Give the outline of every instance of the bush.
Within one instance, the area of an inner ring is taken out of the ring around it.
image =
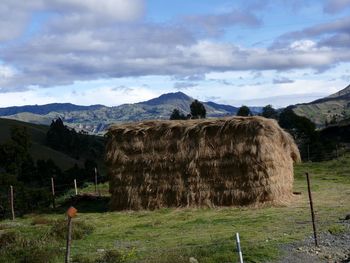
[[[21,237],[20,236],[17,232],[11,231],[10,232],[6,232],[0,235],[0,249],[3,249],[16,243],[19,243],[21,241]]]
[[[338,235],[343,233],[347,231],[346,230],[345,226],[341,225],[332,225],[332,226],[328,228],[329,233],[333,235]]]
[[[52,223],[52,220],[49,219],[44,217],[38,216],[36,218],[35,216],[32,220],[31,224],[34,225],[44,225]]]
[[[72,224],[72,239],[76,240],[81,239],[90,234],[93,232],[94,228],[92,225],[89,225],[82,221],[73,221]],[[65,220],[58,220],[54,222],[54,223],[49,234],[49,235],[59,239],[63,239],[65,240],[67,236],[67,221]]]
[[[0,237],[0,262],[14,262],[37,263],[44,263],[51,262],[57,260],[62,252],[54,246],[55,242],[47,242],[46,237],[44,236],[40,238],[35,239],[26,237],[19,233],[14,231],[13,231],[3,233]]]
[[[122,253],[121,254],[118,250],[112,249],[114,250],[107,250],[102,257],[97,260],[96,263],[120,263],[125,262],[125,259]]]

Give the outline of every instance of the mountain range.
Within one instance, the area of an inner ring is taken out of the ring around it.
[[[347,87],[335,93],[323,98],[313,101],[309,103],[298,104],[294,106],[294,112],[299,115],[306,117],[315,123],[319,127],[323,127],[329,123],[336,122],[341,122],[350,118],[350,84]]]
[[[68,126],[78,130],[83,130],[87,132],[96,134],[104,132],[110,124],[117,123],[137,121],[153,119],[169,119],[170,115],[175,108],[179,109],[182,113],[186,114],[190,112],[190,104],[195,100],[191,97],[181,92],[163,94],[159,97],[147,101],[131,104],[125,104],[114,107],[109,107],[102,105],[81,106],[68,103],[58,103],[43,105],[25,106],[0,108],[0,116],[3,118],[12,119],[37,124],[49,125],[53,119],[60,117]],[[212,102],[203,102],[206,109],[208,117],[218,117],[235,115],[238,109],[234,106],[219,104]],[[261,111],[261,107],[252,107],[251,110],[256,113]]]

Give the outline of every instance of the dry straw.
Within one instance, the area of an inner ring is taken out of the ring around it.
[[[293,163],[301,160],[298,149],[291,136],[280,128],[276,121],[259,117],[235,117],[230,118],[199,120],[175,121],[150,121],[112,126],[107,134],[108,138],[106,158],[110,177],[111,206],[112,210],[129,209],[152,209],[164,207],[191,207],[210,206],[255,205],[265,203],[285,203],[292,197],[293,177]]]

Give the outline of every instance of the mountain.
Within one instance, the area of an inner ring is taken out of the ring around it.
[[[195,100],[191,97],[181,92],[168,93],[147,101],[131,104],[125,104],[114,107],[109,107],[101,105],[84,106],[80,106],[72,104],[53,104],[16,107],[0,108],[0,115],[4,118],[13,119],[32,123],[49,125],[53,119],[60,117],[68,126],[77,130],[83,130],[90,133],[103,134],[110,124],[117,123],[138,121],[154,119],[169,119],[170,115],[175,108],[179,109],[182,113],[186,114],[190,112],[190,104]],[[218,117],[236,115],[238,108],[228,105],[224,105],[211,102],[203,102],[206,109],[208,117]],[[254,107],[253,112],[259,111],[259,107]]]
[[[105,106],[101,105],[81,106],[68,103],[51,103],[53,104],[39,105],[13,106],[14,107],[0,108],[0,116],[8,116],[13,115],[24,112],[43,115],[52,112],[76,111],[93,110],[99,109],[100,108]]]
[[[327,123],[334,122],[338,122],[348,118],[350,118],[350,85],[345,88],[331,95],[324,98],[319,99],[309,103],[299,104],[295,105],[294,110],[295,113],[301,116],[305,116],[314,122],[317,126],[322,127]]]

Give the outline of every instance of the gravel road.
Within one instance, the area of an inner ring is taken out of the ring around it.
[[[339,222],[340,226],[344,226],[344,232],[337,234],[332,234],[328,232],[319,234],[318,238],[319,242],[319,247],[315,248],[313,236],[311,236],[301,242],[296,243],[287,245],[283,245],[281,248],[284,253],[284,257],[275,263],[317,263],[322,262],[329,263],[345,263],[350,262],[350,220],[343,220]]]

